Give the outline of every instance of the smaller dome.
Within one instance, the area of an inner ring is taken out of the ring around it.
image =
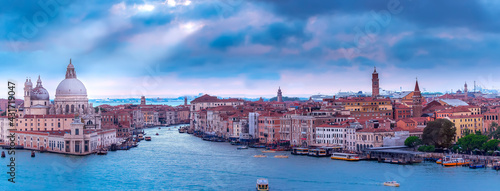
[[[49,94],[47,90],[45,88],[41,87],[37,87],[33,89],[31,93],[31,100],[49,100]]]

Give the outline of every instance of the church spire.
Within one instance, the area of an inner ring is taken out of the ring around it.
[[[416,92],[420,92],[419,86],[418,83],[418,78],[416,78],[416,82],[414,91]]]
[[[67,65],[66,79],[72,78],[76,78],[76,75],[74,65],[73,67],[72,63],[70,58],[70,62],[68,66]]]
[[[40,76],[39,74],[36,87],[42,87],[42,82]]]

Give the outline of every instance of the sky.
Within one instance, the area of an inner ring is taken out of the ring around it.
[[[66,68],[71,58],[78,77],[86,86],[89,98],[126,98],[144,95],[150,97],[173,97],[203,93],[227,97],[274,97],[279,86],[285,96],[309,96],[315,94],[332,95],[341,91],[371,91],[371,74],[375,66],[380,76],[380,87],[384,90],[413,90],[417,76],[421,90],[442,92],[461,89],[466,81],[471,89],[475,81],[478,86],[490,89],[498,89],[500,85],[497,73],[500,68],[500,2],[492,0],[467,1],[395,0],[361,1],[283,0],[164,0],[160,1],[148,0],[118,1],[35,0],[31,1],[0,1],[0,77],[5,82],[0,82],[0,97],[7,97],[7,80],[16,82],[18,95],[22,95],[23,84],[28,76],[34,81],[40,76],[52,100],[58,83],[64,79]]]

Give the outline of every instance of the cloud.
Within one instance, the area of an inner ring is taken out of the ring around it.
[[[269,91],[274,96],[275,86],[283,85],[290,94],[304,94],[320,92],[333,93],[339,90],[370,91],[369,82],[370,73],[375,65],[380,72],[382,87],[392,90],[413,85],[414,76],[418,76],[429,90],[448,90],[458,81],[481,79],[488,73],[497,69],[498,51],[500,47],[499,22],[495,21],[500,18],[499,3],[495,1],[415,1],[399,0],[402,12],[392,15],[389,23],[381,28],[377,34],[367,34],[366,25],[377,19],[371,13],[388,10],[388,4],[396,0],[378,1],[302,1],[298,0],[280,1],[207,0],[201,1],[175,0],[163,0],[103,1],[92,0],[88,1],[72,1],[59,7],[57,13],[30,35],[25,35],[26,20],[33,25],[33,16],[46,11],[36,3],[28,4],[18,2],[0,3],[1,20],[0,25],[0,57],[3,61],[0,74],[6,78],[23,80],[26,76],[42,75],[46,82],[58,82],[63,76],[68,60],[72,58],[80,76],[89,82],[88,91],[98,95],[119,94],[128,91],[130,85],[143,86],[133,80],[159,77],[177,85],[148,91],[158,95],[172,90],[190,92],[201,91],[217,94],[239,94],[250,91],[264,94]],[[366,46],[355,46],[360,37],[370,41]],[[351,58],[346,57],[345,50],[358,50]],[[426,83],[426,78],[440,81],[440,83]],[[500,87],[494,81],[489,87]],[[118,81],[126,81],[128,85],[122,85]],[[189,90],[190,83],[196,88]],[[112,93],[102,91],[113,89]],[[100,85],[99,80],[107,82]],[[18,38],[11,38],[14,33]]]

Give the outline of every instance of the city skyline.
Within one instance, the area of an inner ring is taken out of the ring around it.
[[[380,87],[385,90],[412,90],[416,76],[423,90],[438,92],[457,91],[467,81],[471,90],[474,83],[486,89],[498,89],[500,82],[495,79],[495,60],[499,60],[495,50],[500,44],[500,39],[497,33],[500,27],[493,19],[498,15],[498,3],[489,1],[461,2],[457,3],[400,1],[374,2],[358,5],[348,2],[308,2],[307,6],[295,0],[288,3],[261,1],[218,0],[214,1],[152,1],[74,2],[58,5],[60,9],[52,9],[36,4],[25,5],[17,2],[4,7],[5,19],[2,23],[0,54],[3,59],[1,75],[5,78],[15,80],[20,86],[26,77],[36,78],[40,75],[48,91],[54,93],[57,83],[65,77],[61,74],[71,57],[80,79],[87,85],[89,98],[111,98],[147,96],[152,97],[173,97],[203,93],[227,97],[273,97],[280,86],[284,96],[297,96],[304,97],[316,94],[332,95],[340,91],[371,92],[370,77],[375,65],[380,76]],[[33,21],[34,16],[46,14],[48,19]],[[6,94],[6,84],[1,84],[1,93]],[[467,16],[461,15],[465,11],[469,12]]]

